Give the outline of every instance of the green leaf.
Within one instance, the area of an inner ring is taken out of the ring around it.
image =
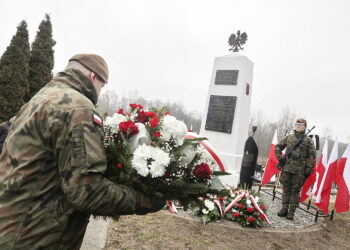
[[[211,221],[209,216],[208,215],[204,215],[200,218],[202,219],[202,223],[205,225],[209,222]]]
[[[216,176],[220,176],[231,175],[231,173],[220,171],[213,171],[213,175]]]

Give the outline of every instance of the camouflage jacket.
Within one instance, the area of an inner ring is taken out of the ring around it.
[[[58,74],[54,79],[47,84],[26,104],[20,110],[16,120],[11,127],[0,158],[0,249],[79,249],[83,238],[90,214],[99,215],[119,215],[137,213],[138,208],[149,206],[150,202],[148,198],[128,187],[114,184],[102,176],[106,169],[106,158],[103,142],[103,130],[101,124],[92,120],[98,115],[94,105],[97,101],[97,94],[92,82],[79,71],[75,70],[68,70]]]
[[[300,145],[296,150],[299,154],[299,157],[295,158],[291,157],[283,168],[283,171],[289,172],[291,173],[303,175],[312,173],[315,164],[316,152],[314,144],[311,138],[307,136],[303,140],[303,141]],[[281,159],[282,155],[282,151],[286,148],[286,152],[291,148],[295,141],[299,139],[303,134],[295,131],[295,133],[289,135],[284,138],[277,144],[275,148],[275,152],[277,159]]]

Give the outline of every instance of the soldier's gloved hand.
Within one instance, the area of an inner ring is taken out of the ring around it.
[[[166,202],[164,199],[152,198],[147,196],[143,194],[139,194],[139,203],[137,208],[136,209],[136,214],[143,215],[149,213],[151,213],[156,212],[160,210],[165,206]]]

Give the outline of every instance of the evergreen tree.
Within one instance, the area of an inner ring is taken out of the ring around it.
[[[26,98],[28,102],[32,96],[36,94],[39,89],[44,86],[47,82],[51,80],[52,76],[52,70],[54,66],[54,52],[53,47],[56,43],[52,37],[52,27],[49,15],[46,15],[44,20],[40,23],[36,38],[32,44],[31,48],[29,66],[29,92]]]
[[[29,60],[30,52],[28,32],[27,27],[27,23],[23,20],[17,28],[17,32],[13,37],[10,44],[0,59],[0,120],[4,121],[15,115],[24,103],[24,99],[29,90],[28,84],[29,68]]]

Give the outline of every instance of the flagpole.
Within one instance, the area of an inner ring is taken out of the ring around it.
[[[276,194],[276,189],[278,186],[280,177],[280,173],[277,173],[277,176],[273,190],[273,201],[274,201]]]

